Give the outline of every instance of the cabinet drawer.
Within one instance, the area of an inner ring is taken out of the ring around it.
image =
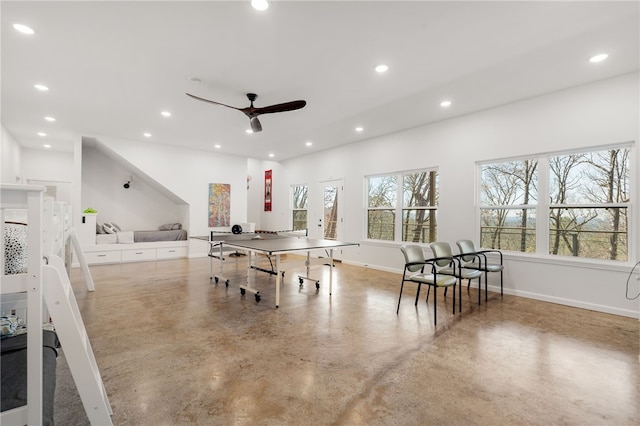
[[[155,260],[156,256],[156,249],[150,249],[126,250],[122,250],[122,261],[125,262],[134,261]]]
[[[117,263],[121,262],[121,251],[106,251],[104,252],[84,252],[85,258],[88,264],[107,263]]]
[[[187,256],[187,247],[165,247],[163,248],[157,248],[157,258],[159,259],[178,258]]]

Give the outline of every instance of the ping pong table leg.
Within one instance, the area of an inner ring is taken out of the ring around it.
[[[276,276],[276,308],[280,307],[279,306],[280,294],[281,281],[280,266],[280,254],[276,254],[275,264]]]
[[[254,258],[258,258],[256,253],[255,256],[252,250],[248,250],[248,264],[247,271],[246,284],[242,285],[239,285],[240,291],[241,291],[241,295],[245,295],[247,291],[254,294],[256,302],[260,302],[261,296],[258,290],[252,287],[250,283],[251,281],[251,270],[253,267]]]
[[[330,267],[329,274],[329,283],[330,283],[329,287],[329,291],[330,297],[332,293],[333,273],[333,249],[330,249],[329,252],[330,256],[329,269]]]

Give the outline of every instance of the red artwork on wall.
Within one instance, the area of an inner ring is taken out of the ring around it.
[[[272,170],[265,170],[265,184],[264,207],[264,211],[272,211]]]

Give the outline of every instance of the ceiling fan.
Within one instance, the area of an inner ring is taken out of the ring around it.
[[[187,93],[186,94],[195,99],[210,103],[227,107],[243,112],[250,120],[251,129],[255,132],[259,132],[263,130],[260,122],[257,117],[262,114],[276,113],[281,112],[291,111],[303,108],[306,104],[306,101],[302,100],[297,100],[264,107],[254,107],[253,102],[259,97],[254,93],[247,93],[247,97],[251,103],[249,107],[239,108],[203,98]]]

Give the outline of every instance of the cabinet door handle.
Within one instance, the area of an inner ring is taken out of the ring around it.
[[[98,254],[97,257],[106,257],[106,254]]]

